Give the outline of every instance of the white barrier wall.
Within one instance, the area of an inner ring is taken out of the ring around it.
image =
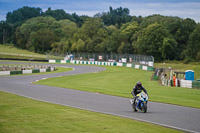
[[[22,73],[25,74],[31,74],[32,72],[32,70],[22,70]]]
[[[73,60],[69,60],[71,61],[69,62],[74,64],[75,61]]]
[[[10,75],[10,71],[0,71],[0,75]]]
[[[53,71],[54,71],[54,67],[51,67],[50,70]]]
[[[10,73],[15,71],[0,71],[0,75],[15,75],[15,73]],[[24,74],[32,74],[33,72],[33,70],[21,70],[21,72],[19,73]],[[45,72],[48,70],[46,69],[39,69],[39,72]],[[55,67],[51,67],[50,70],[53,71],[55,70]],[[18,71],[19,71],[19,70],[18,69]]]
[[[135,65],[135,68],[138,69],[140,68],[140,65]]]
[[[180,80],[180,87],[192,88],[192,81],[188,80]]]
[[[66,63],[66,60],[61,60],[61,63]]]
[[[128,62],[127,67],[132,67],[132,64],[129,64]]]
[[[46,69],[40,69],[40,72],[46,72]]]
[[[107,62],[93,61],[85,61],[75,60],[71,60],[70,63],[77,64],[85,64],[89,63],[87,64],[97,65],[112,66],[123,66],[131,68],[134,67],[136,69],[140,69],[149,71],[153,71],[153,68],[152,68],[148,66],[135,65],[130,63],[124,64],[120,62]],[[49,60],[49,63],[56,63],[56,60]],[[67,63],[66,61],[62,60],[58,62],[62,63]]]
[[[56,60],[49,60],[49,63],[56,63]]]
[[[147,66],[143,66],[142,68],[143,70],[147,70]]]
[[[76,64],[80,64],[78,63],[82,64],[80,63],[81,61],[80,60],[76,60]]]
[[[123,66],[123,63],[121,63],[117,62],[117,66]]]

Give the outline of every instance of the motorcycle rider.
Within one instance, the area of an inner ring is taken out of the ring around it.
[[[137,94],[141,93],[143,90],[148,96],[146,89],[143,87],[141,82],[139,80],[133,89],[134,90],[130,93],[132,94],[134,99],[134,100],[130,103],[134,105],[135,110],[133,111],[137,111],[136,108],[136,107],[135,103],[137,98],[138,98]]]

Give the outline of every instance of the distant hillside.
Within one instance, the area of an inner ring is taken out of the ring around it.
[[[15,47],[11,45],[1,45],[0,43],[0,58],[9,58],[24,59],[46,59],[46,55],[44,55],[28,51],[29,50],[23,50]]]

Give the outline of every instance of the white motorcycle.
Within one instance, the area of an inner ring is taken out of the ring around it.
[[[137,97],[138,97],[135,102],[135,106],[134,104],[134,100],[131,99],[130,101],[133,109],[135,111],[141,111],[145,113],[147,112],[147,107],[148,99],[148,95],[146,93],[142,92],[138,94],[137,93]]]

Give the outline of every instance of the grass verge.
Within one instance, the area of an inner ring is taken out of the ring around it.
[[[131,92],[133,87],[137,81],[141,81],[148,92],[150,97],[150,100],[153,101],[157,102],[174,104],[178,105],[191,107],[200,108],[200,90],[194,89],[174,87],[168,87],[162,86],[156,81],[151,81],[150,79],[153,72],[151,72],[129,68],[123,67],[106,67],[107,70],[102,72],[96,73],[76,75],[60,77],[52,78],[44,80],[37,82],[37,84],[41,84],[46,85],[59,87],[66,88],[75,89],[84,91],[95,92],[105,94],[118,96],[125,97],[132,97]]]
[[[120,117],[103,114],[73,108],[54,104],[42,102],[7,93],[0,91],[0,133],[21,133],[25,132],[34,133],[45,133],[43,132],[54,133],[67,132],[71,133],[88,132],[100,133],[104,132],[109,133],[119,133],[126,132],[124,133],[141,132],[152,133],[156,132],[169,133],[177,133],[181,131],[179,131],[147,123],[137,121]]]
[[[172,69],[185,72],[187,70],[194,70],[195,75],[195,79],[200,79],[200,62],[196,62],[185,64],[181,62],[174,62],[176,61],[172,62],[158,63],[156,63],[153,65],[156,67],[167,68],[171,67]]]
[[[32,52],[31,52],[27,50],[23,50],[15,47],[11,45],[0,45],[0,50],[1,58],[11,58],[24,59],[28,59],[32,58],[30,59],[34,58],[39,59],[44,59],[46,58],[45,55],[39,54]]]
[[[26,50],[14,47],[13,45],[4,45],[0,44],[0,54],[1,58],[7,58],[22,59],[34,59],[41,60],[52,59],[50,58],[55,59],[63,59],[64,57],[55,56],[49,55],[47,55],[36,53]]]

